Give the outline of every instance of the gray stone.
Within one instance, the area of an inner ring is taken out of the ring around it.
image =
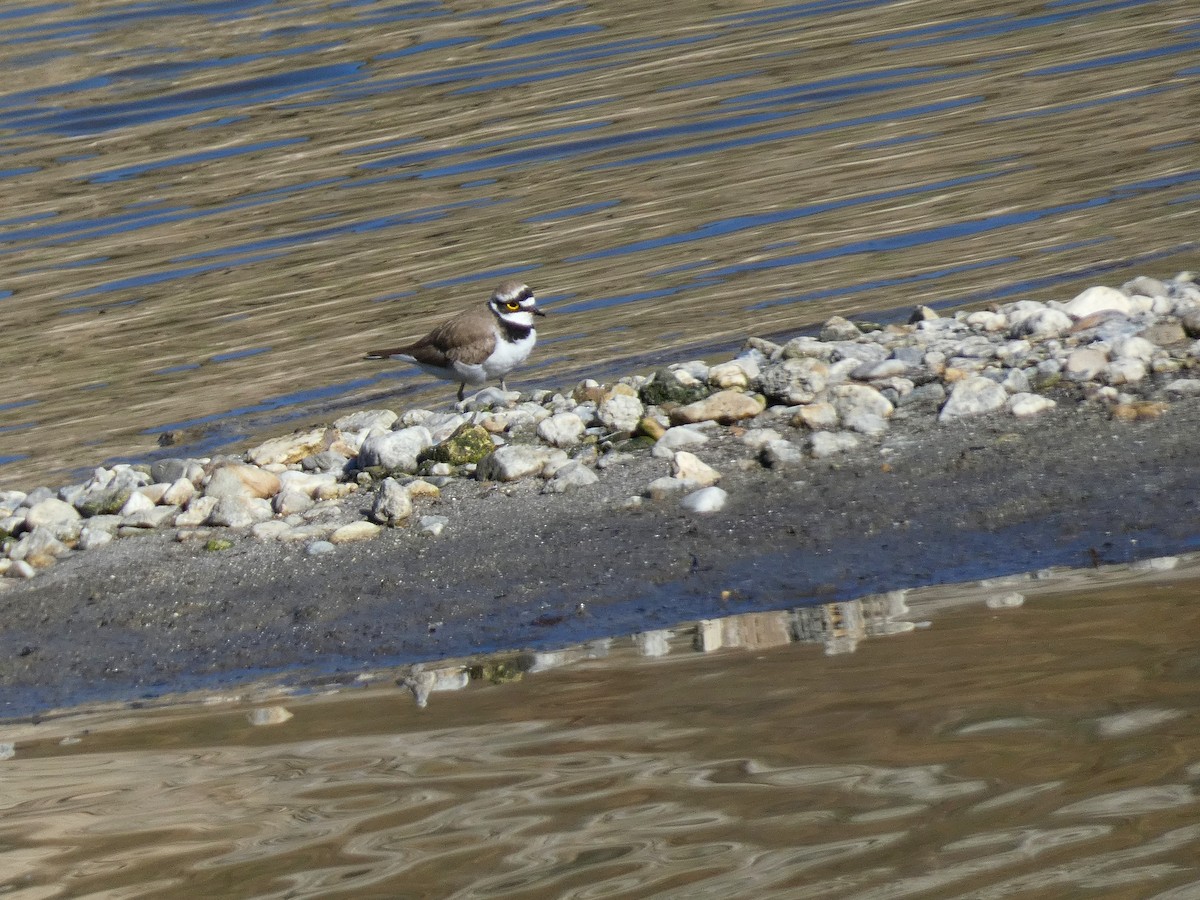
[[[833,349],[831,345],[811,336],[800,336],[789,341],[774,353],[765,354],[765,359],[760,365],[760,369],[765,366],[768,360],[773,361],[782,359],[807,358],[829,361],[832,357]]]
[[[946,397],[946,389],[940,381],[932,381],[915,387],[911,393],[898,398],[898,405],[909,406],[940,406]]]
[[[1171,292],[1169,287],[1161,280],[1147,276],[1139,276],[1123,284],[1121,292],[1128,296],[1143,295],[1155,298],[1169,296]]]
[[[121,508],[118,514],[127,519],[134,514],[155,509],[155,503],[146,495],[140,492],[136,491],[131,493],[127,501]]]
[[[1023,594],[1014,591],[1005,593],[989,595],[985,600],[985,605],[990,609],[996,609],[1015,608],[1023,605],[1025,598]]]
[[[561,412],[541,421],[537,426],[537,434],[540,439],[553,446],[561,448],[568,448],[579,444],[583,438],[585,430],[585,424],[579,416],[572,412]]]
[[[747,431],[741,438],[741,443],[755,451],[760,451],[763,447],[772,442],[781,440],[782,436],[779,432],[774,429],[768,428],[757,428]]]
[[[423,421],[418,423],[429,429],[433,441],[435,445],[444,441],[465,425],[473,424],[474,415],[459,413],[433,413]]]
[[[1112,345],[1112,352],[1114,357],[1121,358],[1135,359],[1147,364],[1152,360],[1159,348],[1144,337],[1133,335],[1116,339]]]
[[[738,391],[724,390],[713,394],[701,400],[670,410],[670,421],[674,425],[698,424],[704,422],[717,422],[723,424],[729,424],[759,415],[764,408],[760,399]]]
[[[1056,406],[1056,402],[1052,399],[1032,393],[1016,393],[1009,398],[1008,405],[1010,412],[1018,418],[1029,418]]]
[[[1101,349],[1089,346],[1075,349],[1068,356],[1062,369],[1064,375],[1074,381],[1088,381],[1096,379],[1108,364],[1107,354]]]
[[[1071,317],[1065,313],[1051,308],[1044,308],[1018,319],[1012,326],[1009,333],[1013,338],[1029,337],[1037,339],[1045,339],[1057,337],[1067,333],[1073,325]]]
[[[1029,392],[1031,388],[1031,385],[1028,377],[1022,369],[1008,369],[1003,371],[1001,376],[997,381],[1010,395]]]
[[[822,325],[819,334],[819,339],[824,342],[843,341],[850,341],[862,336],[862,332],[855,324],[840,316],[833,316]]]
[[[266,499],[231,496],[219,498],[215,507],[207,519],[207,523],[211,525],[235,528],[243,528],[272,517],[273,513],[270,503]]]
[[[830,372],[829,366],[822,361],[806,357],[789,359],[770,363],[763,367],[758,380],[758,387],[769,399],[789,405],[794,405],[812,402],[826,387]]]
[[[1192,378],[1183,378],[1171,381],[1164,388],[1165,392],[1179,396],[1200,396],[1200,379]]]
[[[597,408],[597,415],[601,423],[607,428],[613,431],[628,432],[634,431],[644,412],[643,404],[637,397],[619,393],[615,393],[601,400]]]
[[[311,507],[314,501],[306,492],[294,487],[286,486],[272,499],[272,507],[276,514],[286,516],[303,512]]]
[[[181,478],[188,478],[194,464],[192,460],[176,458],[155,460],[151,465],[151,477],[154,482],[173,483]]]
[[[176,527],[195,527],[205,523],[218,504],[217,498],[205,496],[195,496],[189,503],[184,511],[176,518]]]
[[[375,523],[366,521],[356,521],[336,528],[327,540],[335,545],[369,540],[378,536],[381,530],[381,526]]]
[[[910,370],[922,368],[925,364],[925,359],[926,351],[921,346],[898,346],[893,349],[892,354],[892,358],[904,362]]]
[[[235,463],[221,465],[213,470],[204,491],[205,495],[219,500],[228,499],[269,498],[280,490],[280,481],[278,476],[259,467]]]
[[[572,460],[557,469],[552,478],[548,480],[542,490],[544,494],[559,493],[564,493],[571,490],[596,484],[599,480],[598,476],[587,466],[577,461]]]
[[[53,565],[56,560],[68,554],[70,549],[58,539],[49,526],[37,526],[27,533],[9,549],[8,556],[15,561],[22,560],[37,568],[45,568]]]
[[[329,554],[335,552],[336,548],[334,544],[326,540],[317,540],[309,544],[306,549],[308,555],[316,556]]]
[[[1181,316],[1180,323],[1187,337],[1194,339],[1200,338],[1200,308],[1192,308],[1183,312]]]
[[[361,446],[358,461],[360,468],[369,468],[379,466],[389,471],[397,471],[413,474],[417,471],[419,454],[433,445],[431,432],[423,426],[417,425],[384,434],[373,434],[367,437]]]
[[[509,445],[497,449],[479,462],[476,471],[476,478],[481,481],[491,481],[512,482],[528,477],[541,475],[549,462],[565,458],[565,453],[561,450],[525,445]]]
[[[427,534],[435,537],[440,535],[449,523],[449,519],[444,516],[428,515],[430,516],[422,516],[418,521],[418,527],[421,533]]]
[[[176,506],[168,505],[166,506],[152,506],[147,509],[142,509],[124,516],[122,525],[130,527],[149,529],[173,526],[180,511]]]
[[[830,401],[818,401],[798,407],[792,424],[803,425],[813,430],[832,430],[838,426],[838,416],[836,408]]]
[[[384,431],[391,430],[398,417],[395,412],[385,409],[361,410],[342,417],[334,421],[334,427],[343,432],[358,432],[376,430]]]
[[[1129,298],[1122,292],[1107,286],[1094,286],[1085,290],[1063,305],[1064,312],[1078,319],[1104,311],[1116,311],[1127,315],[1131,310]]]
[[[819,431],[813,433],[810,439],[811,452],[814,458],[824,458],[851,450],[859,446],[859,439],[852,432],[833,432]]]
[[[759,362],[753,357],[743,356],[730,361],[713,366],[708,372],[708,381],[711,386],[719,390],[729,389],[743,391],[749,388],[760,372]]]
[[[726,504],[728,497],[728,493],[719,487],[709,486],[689,494],[680,501],[681,508],[693,513],[704,514],[720,511]]]
[[[698,382],[703,382],[708,379],[710,372],[710,368],[706,362],[702,360],[690,360],[682,363],[674,364],[670,368],[678,373],[683,372]]]
[[[698,483],[668,476],[663,476],[650,482],[646,490],[646,495],[654,500],[661,500],[685,491],[693,491],[703,487]]]
[[[672,460],[673,478],[696,483],[701,486],[710,486],[722,478],[719,472],[705,463],[689,451],[677,451]]]
[[[247,451],[246,456],[247,461],[258,466],[298,463],[305,458],[326,449],[338,436],[336,431],[323,427],[318,427],[271,439]]]
[[[673,458],[675,451],[680,449],[697,447],[708,442],[709,437],[697,429],[685,426],[677,426],[668,429],[655,444],[651,452],[654,457],[668,459]]]
[[[168,505],[183,507],[192,499],[196,492],[194,484],[187,477],[180,477],[168,486],[162,495],[161,502]]]
[[[1110,385],[1120,385],[1137,383],[1143,380],[1147,374],[1147,368],[1145,363],[1138,359],[1124,357],[1110,362],[1103,372],[1103,378]]]
[[[36,569],[26,561],[22,560],[13,560],[10,567],[6,573],[7,577],[15,578],[30,579],[36,576]]]
[[[306,472],[290,470],[280,473],[279,478],[281,491],[293,490],[301,492],[310,497],[315,496],[320,489],[337,486],[338,482],[336,475],[329,473]]]
[[[44,500],[54,498],[56,494],[47,487],[43,486],[39,486],[28,493],[25,498],[24,505],[31,508]]]
[[[861,362],[850,373],[851,377],[858,380],[867,381],[906,375],[910,370],[909,364],[901,359],[891,358],[873,362]]]
[[[804,456],[800,447],[790,441],[778,439],[767,442],[762,446],[759,456],[762,463],[772,469],[790,467],[800,465],[804,462]]]
[[[830,358],[832,363],[847,362],[843,372],[847,375],[856,369],[859,365],[881,363],[889,357],[889,351],[881,345],[875,343],[853,342],[837,342],[830,345],[832,350]]]
[[[152,480],[150,473],[126,464],[118,464],[112,468],[112,480],[108,483],[114,487],[127,487],[132,490],[150,484]]]
[[[707,386],[685,372],[664,368],[659,370],[639,389],[639,397],[645,405],[682,404],[689,404],[701,399],[709,393]]]
[[[388,525],[393,525],[400,521],[407,519],[412,513],[412,506],[411,499],[407,491],[394,478],[387,478],[382,483],[372,504],[371,517],[375,522]]]
[[[251,536],[260,541],[267,541],[280,539],[285,534],[291,531],[292,526],[282,520],[273,519],[255,523],[250,530]]]
[[[840,385],[832,390],[832,401],[843,426],[859,433],[875,436],[883,433],[887,428],[887,420],[894,412],[893,404],[889,401],[877,390],[867,385]]]
[[[1001,313],[989,310],[980,310],[970,313],[965,319],[967,324],[976,329],[988,332],[997,332],[1007,328],[1009,323],[1007,317]]]
[[[130,498],[132,491],[129,487],[117,488],[104,485],[85,486],[83,491],[72,500],[73,504],[82,515],[89,517],[99,515],[116,514]]]
[[[99,528],[93,528],[90,523],[81,529],[77,548],[84,551],[92,550],[110,543],[114,540],[113,532]]]
[[[495,444],[493,437],[483,426],[467,422],[463,422],[450,434],[434,446],[421,454],[420,459],[459,467],[477,463],[494,450]]]
[[[955,383],[946,402],[939,413],[938,420],[944,423],[959,418],[977,416],[992,412],[1005,406],[1008,398],[1007,392],[997,383],[981,376],[972,376]]]
[[[520,391],[504,391],[495,386],[488,386],[466,398],[461,407],[471,411],[479,411],[497,408],[503,408],[520,401]]]
[[[336,450],[330,449],[321,451],[306,457],[300,463],[306,471],[320,473],[344,473],[349,466],[350,458]]]
[[[82,517],[77,509],[70,504],[49,495],[30,506],[25,515],[25,527],[30,530],[43,527],[53,530],[76,525]]]

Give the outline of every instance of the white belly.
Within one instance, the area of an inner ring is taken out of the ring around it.
[[[467,364],[459,361],[453,362],[447,369],[426,364],[406,355],[397,354],[395,358],[411,362],[427,373],[441,379],[476,385],[503,378],[514,368],[526,360],[532,351],[536,341],[536,331],[531,331],[526,337],[514,342],[501,341],[488,359],[479,364]]]
[[[501,378],[528,358],[534,347],[536,340],[536,331],[531,330],[527,336],[515,342],[502,341],[498,342],[496,348],[488,359],[484,361],[480,367],[485,376],[479,380],[491,380]]]

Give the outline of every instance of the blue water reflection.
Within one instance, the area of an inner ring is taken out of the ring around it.
[[[6,350],[23,368],[0,376],[5,402],[43,398],[46,413],[28,427],[0,404],[0,456],[57,466],[90,440],[121,454],[147,450],[140,437],[180,426],[270,417],[409,388],[407,373],[381,374],[358,359],[360,342],[414,336],[438,315],[476,301],[497,279],[523,277],[554,304],[543,338],[558,354],[530,361],[547,388],[560,373],[599,371],[741,330],[783,332],[836,312],[866,312],[883,321],[919,300],[935,307],[1080,289],[1087,278],[1110,272],[1118,284],[1141,264],[1200,269],[1188,208],[1196,203],[1194,99],[1200,90],[1200,9],[1179,0],[1057,0],[966,9],[923,0],[814,0],[731,9],[525,0],[464,10],[438,1],[309,3],[304,0],[112,0],[101,5],[65,1],[10,4],[0,11],[0,57],[11,76],[0,93],[0,176],[7,194],[0,236]],[[79,396],[100,379],[113,408]],[[53,424],[89,421],[86,435]],[[212,389],[216,370],[237,392]]]

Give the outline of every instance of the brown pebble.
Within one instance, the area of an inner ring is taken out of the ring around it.
[[[634,433],[645,435],[652,438],[657,441],[665,434],[666,428],[654,418],[649,416],[644,416],[639,421]]]
[[[1169,404],[1162,401],[1135,401],[1128,403],[1115,404],[1111,411],[1112,418],[1127,422],[1156,419],[1168,410]]]
[[[1141,331],[1140,336],[1159,346],[1169,346],[1179,344],[1189,339],[1182,325],[1176,322],[1159,322]]]
[[[1074,334],[1094,328],[1110,320],[1128,318],[1125,314],[1113,309],[1105,309],[1084,316],[1076,321],[1069,330],[1069,334]]]

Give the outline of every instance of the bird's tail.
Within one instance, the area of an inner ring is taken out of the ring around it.
[[[402,353],[404,348],[395,348],[369,351],[365,354],[364,359],[369,360],[387,359],[395,355]]]

